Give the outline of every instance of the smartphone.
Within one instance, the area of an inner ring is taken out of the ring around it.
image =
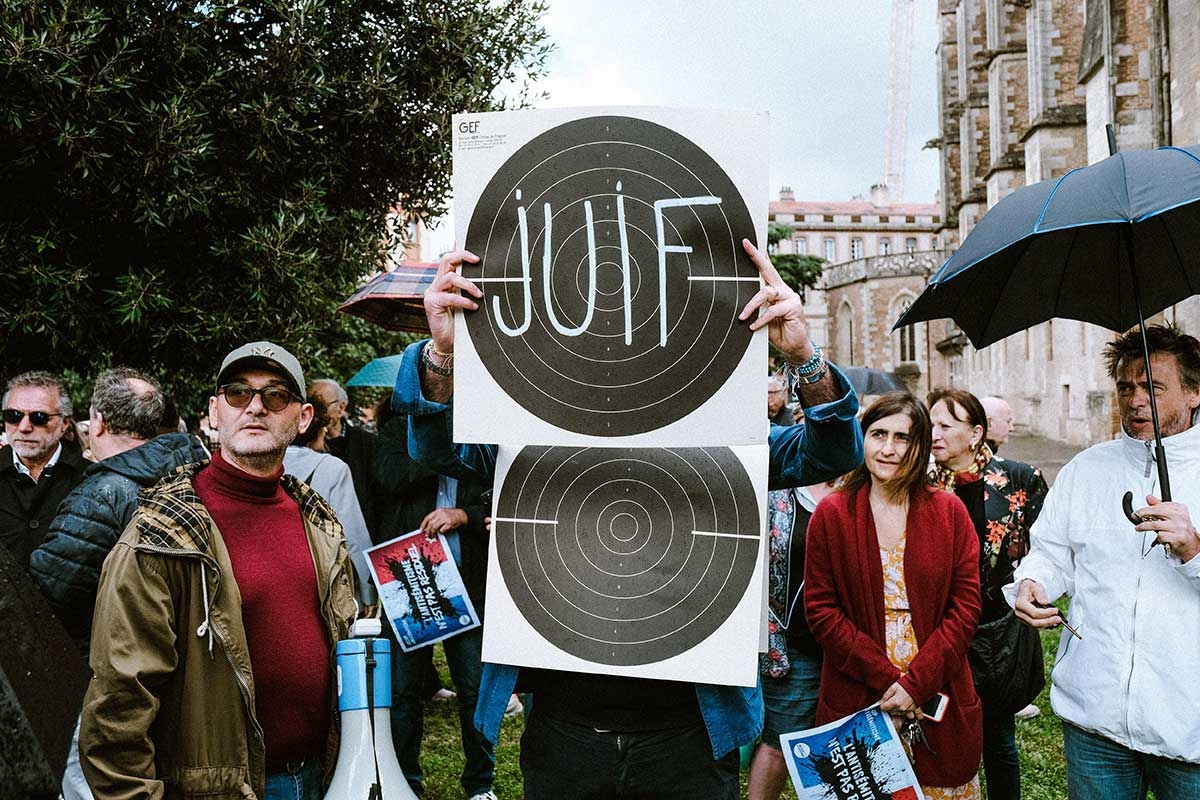
[[[920,707],[925,720],[936,722],[942,721],[949,702],[949,697],[945,693],[939,692]]]

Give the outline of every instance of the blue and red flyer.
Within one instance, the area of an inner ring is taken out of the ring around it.
[[[418,530],[377,546],[366,551],[385,615],[392,627],[402,651],[409,652],[479,626],[479,619],[443,536],[430,537]]]
[[[875,705],[844,718],[813,729],[780,735],[781,747],[799,800],[921,800],[923,794],[890,717]]]

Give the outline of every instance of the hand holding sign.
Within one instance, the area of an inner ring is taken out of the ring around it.
[[[430,329],[432,341],[428,347],[441,354],[453,354],[454,342],[454,308],[472,311],[479,309],[478,303],[461,291],[478,298],[482,298],[482,291],[471,281],[458,273],[463,263],[477,263],[480,258],[466,250],[455,250],[445,254],[440,261],[437,275],[424,295],[423,300]],[[452,361],[442,356],[442,363],[446,368],[444,375],[421,367],[421,377],[423,393],[429,399],[436,402],[447,402],[453,391]]]
[[[423,299],[433,343],[436,349],[443,353],[453,352],[454,338],[453,310],[458,307],[467,310],[478,310],[478,303],[459,292],[464,291],[476,298],[482,298],[483,292],[471,281],[457,272],[464,262],[478,263],[479,257],[466,250],[454,250],[443,255],[434,281],[426,292]]]
[[[742,246],[757,268],[764,285],[745,306],[739,316],[742,321],[750,319],[756,311],[762,312],[750,324],[750,329],[756,331],[767,325],[770,343],[778,349],[790,364],[802,364],[814,356],[815,348],[810,337],[802,302],[798,294],[784,282],[766,254],[758,249],[747,239],[742,239]],[[812,384],[801,384],[796,387],[805,406],[837,400],[834,379],[827,372],[820,380]]]

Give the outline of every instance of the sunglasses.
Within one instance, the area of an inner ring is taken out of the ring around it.
[[[2,413],[6,424],[19,425],[27,415],[34,426],[43,427],[47,425],[52,418],[64,416],[62,414],[39,411],[26,412],[18,409],[4,409]]]
[[[262,404],[268,411],[277,412],[284,410],[295,400],[299,399],[287,389],[279,386],[268,386],[260,389],[256,389],[243,383],[231,383],[219,387],[219,393],[224,395],[227,403],[234,408],[245,408],[250,404],[256,394],[261,396]]]

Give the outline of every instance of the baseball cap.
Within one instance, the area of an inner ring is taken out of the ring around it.
[[[289,351],[282,347],[267,341],[260,341],[243,345],[230,352],[225,358],[217,375],[216,384],[218,388],[224,383],[228,374],[241,367],[252,367],[263,368],[280,373],[289,382],[289,389],[303,401],[307,402],[303,372],[299,362]]]

